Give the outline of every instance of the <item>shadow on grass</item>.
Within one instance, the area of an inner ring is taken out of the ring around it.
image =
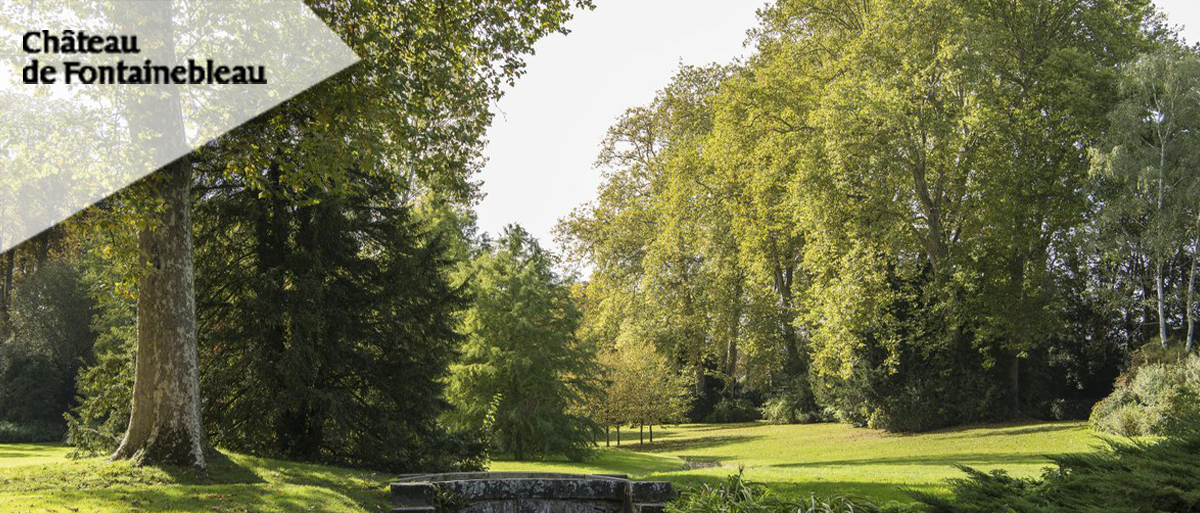
[[[210,457],[208,472],[200,472],[193,468],[164,465],[135,466],[128,461],[110,462],[97,458],[0,469],[0,485],[10,496],[0,498],[0,505],[19,504],[36,505],[40,510],[59,511],[48,506],[59,506],[74,511],[99,511],[246,511],[246,505],[264,505],[252,511],[345,511],[351,505],[366,511],[384,511],[387,507],[386,483],[389,479],[384,474],[331,468],[311,464],[284,462],[246,456],[221,454]]]
[[[944,495],[948,494],[945,488],[936,484],[908,485],[857,481],[818,481],[796,482],[763,481],[751,479],[753,483],[767,486],[775,496],[795,501],[808,499],[814,495],[819,498],[844,497],[868,501],[878,505],[894,502],[907,504],[917,502],[910,492],[921,492],[936,495]],[[703,486],[717,486],[725,482],[728,477],[696,474],[657,474],[648,477],[670,481],[683,492]],[[730,475],[737,474],[731,470]]]
[[[749,442],[763,438],[763,435],[728,435],[726,436],[714,436],[699,438],[656,440],[655,442],[642,445],[638,444],[630,444],[627,448],[641,452],[652,453],[687,451],[721,447],[737,443]]]
[[[123,486],[101,489],[73,490],[47,490],[13,494],[4,499],[14,505],[26,503],[37,506],[37,511],[110,511],[177,512],[246,511],[301,512],[344,510],[348,505],[344,498],[328,490],[309,488],[273,489],[263,486],[239,485],[186,486],[180,485],[166,485],[154,487],[139,487]],[[377,507],[365,511],[379,511]]]
[[[555,469],[581,473],[593,473],[597,472],[626,474],[637,476],[655,472],[678,470],[681,466],[680,461],[672,457],[651,454],[631,450],[629,445],[619,447],[602,448],[592,453],[590,457],[581,461],[574,461],[561,457],[550,457],[534,460],[517,461],[503,455],[495,455],[494,462],[549,466]]]
[[[1034,464],[1045,463],[1048,467],[1050,463],[1046,456],[1034,454],[963,453],[922,456],[867,458],[842,460],[826,460],[770,465],[776,468],[815,468],[831,466],[907,465],[922,466],[944,466],[949,467],[955,465],[982,466],[995,466],[1017,464]]]
[[[1017,422],[1002,424],[981,424],[950,427],[921,433],[896,433],[895,436],[914,436],[947,434],[973,438],[1028,435],[1079,430],[1087,427],[1084,423],[1075,421],[1050,423],[1042,422]]]

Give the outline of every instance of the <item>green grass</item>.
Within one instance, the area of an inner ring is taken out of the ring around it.
[[[278,461],[232,454],[228,460],[215,464],[208,476],[202,477],[189,470],[165,467],[136,467],[124,462],[110,463],[102,459],[66,460],[67,448],[60,445],[0,445],[0,513],[34,512],[89,513],[125,512],[253,512],[257,513],[340,512],[354,513],[388,511],[385,487],[390,477],[384,474]]]
[[[495,461],[492,470],[530,470],[568,472],[618,472],[641,478],[664,479],[685,485],[713,483],[744,468],[745,476],[792,497],[854,495],[880,502],[912,502],[905,489],[943,493],[945,479],[961,475],[952,465],[963,464],[986,470],[1004,469],[1017,476],[1036,476],[1047,463],[1044,455],[1092,450],[1102,442],[1089,433],[1084,423],[1050,423],[958,428],[917,435],[898,435],[835,424],[780,426],[753,423],[730,425],[691,425],[655,430],[655,443],[638,446],[635,433],[625,433],[624,448],[600,449],[592,459],[581,463],[554,460],[534,462]],[[208,477],[200,477],[187,470],[152,467],[137,468],[125,463],[108,463],[101,459],[67,460],[67,447],[50,444],[0,444],[0,513],[33,512],[75,513],[80,512],[375,512],[388,510],[385,486],[391,475],[233,455],[213,469]]]
[[[912,502],[905,490],[945,493],[944,480],[962,475],[953,465],[962,464],[985,470],[1004,469],[1016,476],[1037,476],[1047,464],[1046,454],[1092,451],[1102,442],[1090,433],[1084,423],[1049,423],[957,428],[916,435],[899,435],[835,424],[781,426],[751,423],[728,425],[690,425],[655,430],[655,443],[638,446],[636,432],[625,434],[624,449],[601,449],[595,458],[579,464],[561,461],[524,462],[496,461],[492,470],[537,470],[579,472],[619,472],[642,478],[665,479],[681,484],[712,483],[743,468],[747,478],[791,496],[827,495],[854,495],[880,502]]]

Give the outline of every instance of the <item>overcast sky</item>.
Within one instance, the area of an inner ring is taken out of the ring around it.
[[[552,245],[551,230],[559,219],[593,198],[600,183],[599,171],[593,167],[599,144],[609,126],[627,108],[648,103],[659,89],[665,86],[679,65],[730,61],[746,55],[746,31],[756,25],[755,11],[766,2],[758,0],[596,0],[596,10],[578,13],[569,26],[571,35],[555,35],[537,43],[536,54],[528,59],[528,71],[496,106],[496,116],[485,155],[489,160],[481,175],[486,196],[478,208],[480,229],[494,234],[510,223],[519,223],[548,245]],[[1200,41],[1200,3],[1196,0],[1157,0],[1175,25],[1185,25],[1184,33],[1190,42]]]

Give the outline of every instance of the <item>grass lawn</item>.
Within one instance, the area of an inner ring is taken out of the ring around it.
[[[228,461],[215,465],[208,478],[200,478],[189,470],[151,467],[136,468],[126,463],[109,463],[100,459],[66,460],[67,448],[56,445],[0,445],[0,513],[200,512],[251,512],[255,513],[342,512],[353,513],[389,511],[385,485],[390,479],[389,475],[312,465],[291,463],[232,454]]]
[[[943,492],[945,479],[960,475],[952,465],[963,464],[982,469],[1004,469],[1017,476],[1036,476],[1046,464],[1046,454],[1089,451],[1101,443],[1082,423],[1048,423],[958,428],[917,435],[898,435],[834,424],[783,426],[753,423],[728,425],[691,425],[656,429],[654,444],[637,445],[637,432],[625,433],[624,448],[601,449],[592,460],[581,463],[554,460],[534,462],[495,461],[492,470],[532,470],[574,472],[618,472],[641,478],[664,479],[686,485],[715,482],[743,468],[748,478],[793,496],[824,495],[854,495],[880,502],[912,502],[904,489]],[[50,444],[0,444],[0,513],[35,512],[83,513],[102,512],[376,512],[389,510],[384,486],[393,476],[235,455],[215,467],[207,479],[183,469],[136,468],[124,463],[108,463],[100,459],[66,460],[67,447]]]
[[[943,493],[945,479],[962,475],[953,465],[960,464],[986,470],[1004,469],[1014,476],[1037,476],[1047,464],[1046,454],[1091,451],[1102,442],[1088,431],[1085,423],[1067,422],[957,428],[916,435],[900,435],[836,424],[781,426],[757,423],[724,425],[689,425],[655,430],[655,444],[637,445],[637,431],[624,433],[623,449],[602,449],[594,459],[579,464],[563,461],[520,462],[496,461],[492,470],[541,470],[575,472],[623,472],[638,477],[670,480],[679,484],[712,483],[743,468],[747,478],[793,496],[824,495],[855,495],[883,503],[891,501],[912,502],[905,489]]]

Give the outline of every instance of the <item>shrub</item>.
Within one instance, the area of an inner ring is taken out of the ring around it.
[[[830,421],[830,415],[819,407],[806,377],[798,377],[794,383],[783,388],[781,393],[767,400],[761,408],[762,418],[772,424],[804,424]]]
[[[62,424],[40,422],[26,423],[17,423],[0,421],[0,443],[34,443],[61,442],[65,434],[65,428]]]
[[[1095,405],[1089,421],[1093,429],[1123,436],[1167,436],[1188,428],[1189,419],[1200,419],[1200,400],[1196,399],[1200,391],[1200,357],[1194,356],[1173,362],[1158,360],[1148,360],[1156,363],[1143,363],[1120,380],[1112,394]]]
[[[1107,450],[1092,454],[1065,455],[1052,458],[1057,467],[1046,470],[1041,479],[1016,479],[1001,471],[985,472],[964,468],[967,477],[951,481],[952,496],[948,498],[915,493],[931,513],[992,513],[997,512],[1052,513],[1200,512],[1200,489],[1194,485],[1200,482],[1200,431],[1194,428],[1157,443],[1125,442],[1110,442]]]
[[[883,511],[875,505],[866,501],[845,497],[820,498],[813,496],[806,500],[795,502],[781,499],[771,493],[770,488],[744,480],[742,474],[729,476],[723,483],[716,486],[704,485],[684,492],[678,500],[668,505],[666,513],[877,513]]]
[[[720,400],[714,407],[712,411],[705,420],[706,423],[715,423],[713,424],[748,422],[759,420],[760,416],[760,412],[749,399],[738,397],[731,398],[727,397]]]

